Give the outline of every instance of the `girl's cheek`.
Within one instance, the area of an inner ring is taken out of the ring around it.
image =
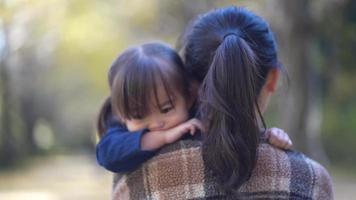
[[[127,121],[126,125],[129,131],[138,131],[138,130],[146,128],[144,122],[136,120],[132,120],[134,121]]]

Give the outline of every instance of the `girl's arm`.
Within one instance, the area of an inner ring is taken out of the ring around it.
[[[109,127],[104,136],[100,140],[96,147],[96,155],[98,163],[105,168],[110,171],[118,173],[128,172],[134,169],[147,160],[155,155],[156,151],[152,150],[141,150],[141,140],[142,136],[146,134],[148,130],[142,130],[134,132],[129,132],[126,127],[118,122],[110,123]]]
[[[97,160],[99,164],[108,170],[113,172],[120,173],[131,171],[155,155],[156,151],[163,146],[174,142],[181,138],[184,135],[189,132],[193,135],[197,129],[204,130],[199,120],[195,119],[190,120],[170,129],[162,131],[154,131],[150,132],[147,130],[142,130],[134,132],[128,131],[126,127],[118,122],[110,123],[109,128],[103,138],[99,142],[96,147]]]
[[[149,132],[142,136],[141,145],[142,150],[154,150],[160,148],[165,145],[172,143],[178,140],[184,135],[187,133],[194,135],[197,130],[198,129],[203,132],[204,132],[204,128],[200,121],[194,118],[167,130],[161,131],[155,131]]]

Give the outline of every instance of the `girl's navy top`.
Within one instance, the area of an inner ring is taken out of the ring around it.
[[[125,125],[121,124],[114,116],[111,116],[107,123],[108,128],[105,135],[101,138],[99,142],[96,146],[96,152],[97,162],[102,166],[108,170],[117,173],[123,173],[132,171],[142,164],[144,162],[153,157],[158,150],[151,151],[141,150],[141,137],[149,130],[145,129],[133,132],[128,131]],[[195,116],[196,110],[196,106],[194,105],[190,112],[191,117]],[[182,139],[187,139],[192,138],[190,134],[186,134]],[[196,134],[194,138],[199,138],[201,134]]]

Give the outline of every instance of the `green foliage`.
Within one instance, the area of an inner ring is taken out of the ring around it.
[[[18,34],[8,39],[13,48],[6,60],[13,64],[9,67],[11,74],[11,94],[15,100],[12,105],[11,111],[12,135],[20,145],[26,142],[25,132],[27,119],[23,117],[24,107],[32,107],[34,127],[41,126],[41,120],[45,120],[53,133],[55,143],[53,148],[60,149],[93,147],[93,140],[95,118],[102,101],[109,92],[107,84],[107,70],[114,59],[124,49],[131,45],[153,40],[162,40],[173,45],[189,20],[197,14],[222,5],[252,5],[252,11],[259,5],[266,5],[257,1],[165,1],[153,0],[149,2],[142,0],[119,1],[113,0],[77,0],[73,1],[51,0],[34,0],[30,1],[7,1],[0,6],[0,30]],[[356,163],[353,153],[356,149],[356,94],[353,89],[356,84],[355,74],[356,22],[355,1],[348,0],[340,10],[326,15],[315,28],[318,43],[312,56],[322,80],[323,119],[322,130],[324,146],[332,161]],[[266,117],[268,124],[278,125],[277,106],[275,101]],[[3,113],[2,102],[0,97],[0,113]],[[29,99],[30,104],[24,104],[23,99]],[[282,93],[276,98],[284,98]],[[0,137],[5,133],[0,132]],[[12,62],[17,59],[18,63]]]
[[[323,57],[323,61],[321,74],[323,79],[323,86],[324,90],[323,101],[323,111],[324,117],[322,127],[323,140],[325,149],[331,160],[336,164],[351,164],[356,165],[356,160],[354,153],[356,150],[356,96],[355,89],[356,81],[355,77],[356,73],[356,69],[354,65],[356,62],[355,52],[356,44],[356,16],[355,12],[356,6],[356,1],[346,1],[344,5],[339,8],[336,12],[326,15],[319,27],[320,36],[319,40],[321,41],[320,46]]]

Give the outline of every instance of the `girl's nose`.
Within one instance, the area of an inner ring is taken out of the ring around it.
[[[163,121],[161,121],[157,123],[157,127],[159,128],[163,128],[165,124]]]

